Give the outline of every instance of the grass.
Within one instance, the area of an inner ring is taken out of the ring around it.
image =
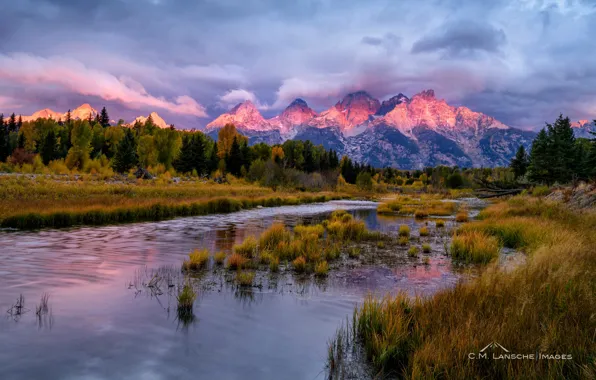
[[[380,204],[377,209],[377,213],[380,214],[414,215],[415,217],[420,219],[425,218],[431,215],[438,216],[448,216],[454,214],[457,206],[455,202],[441,200],[441,195],[435,194],[421,194],[419,198],[413,198],[409,196],[399,196],[392,200]]]
[[[227,268],[231,270],[240,269],[249,261],[247,258],[237,253],[234,253],[228,257],[227,262]]]
[[[435,223],[436,227],[437,228],[443,228],[445,225],[445,221],[440,219],[438,221],[437,219]]]
[[[469,230],[462,230],[455,235],[452,240],[450,251],[453,258],[454,259],[471,263],[481,263],[485,264],[498,257],[500,249],[498,239],[481,231]]]
[[[462,210],[458,212],[456,216],[456,222],[461,223],[468,222],[469,219],[468,212],[464,210]]]
[[[292,262],[293,269],[297,272],[300,273],[304,272],[306,269],[306,260],[303,256],[299,256],[301,257],[298,257],[294,260]]]
[[[430,253],[432,249],[430,244],[426,243],[422,244],[422,251],[425,253]]]
[[[350,247],[349,251],[348,249],[348,254],[350,258],[357,258],[359,257],[361,253],[361,249],[358,247]]]
[[[327,262],[328,261],[319,261],[315,266],[315,275],[320,277],[325,276],[328,274],[329,266]]]
[[[378,241],[377,244],[377,248],[381,248],[379,249],[385,248],[385,243],[382,241]]]
[[[419,249],[417,246],[413,246],[409,248],[408,252],[408,256],[413,257],[418,257]]]
[[[197,295],[192,286],[187,282],[179,292],[177,296],[177,301],[178,303],[177,308],[179,316],[193,316],[193,306],[196,299]]]
[[[294,232],[297,236],[302,237],[309,235],[316,235],[317,237],[321,237],[324,235],[325,231],[325,227],[320,224],[316,224],[318,225],[307,226],[303,225],[299,225],[295,227],[294,228]]]
[[[430,258],[428,257],[424,257],[423,260],[423,264],[426,265],[430,265]]]
[[[99,225],[146,221],[155,221],[178,217],[234,212],[259,206],[268,207],[287,205],[295,205],[337,199],[344,196],[336,193],[301,193],[298,197],[295,193],[274,192],[270,189],[246,184],[221,184],[186,181],[178,183],[162,182],[158,180],[148,180],[124,183],[89,180],[82,180],[78,177],[59,179],[19,177],[0,178],[0,227],[22,229],[55,228],[68,227],[76,225]]]
[[[428,227],[424,226],[420,228],[419,233],[421,237],[425,237],[430,235]]]
[[[250,258],[257,257],[257,246],[259,242],[256,237],[252,236],[248,236],[242,243],[234,246],[233,251],[238,254]]]
[[[404,237],[409,237],[410,235],[410,227],[407,225],[400,225],[398,233],[399,236]]]
[[[219,251],[221,252],[217,252],[214,256],[214,260],[217,265],[223,265],[227,255],[226,254],[225,252]]]
[[[409,242],[409,237],[407,236],[400,236],[398,240],[398,245],[403,246],[407,246]]]
[[[285,227],[282,223],[275,223],[262,233],[259,239],[259,244],[262,249],[271,250],[276,249],[280,243],[285,242],[289,242],[291,239],[291,233]]]
[[[251,271],[238,271],[236,274],[236,282],[237,282],[239,286],[246,287],[251,287],[253,284],[255,276],[255,272]]]
[[[270,261],[269,262],[269,268],[271,272],[278,272],[279,270],[279,263],[280,261],[278,257],[272,257]]]
[[[596,377],[596,319],[596,304],[594,298],[596,284],[596,210],[577,211],[568,209],[565,205],[543,201],[528,197],[516,197],[491,206],[482,213],[482,221],[463,225],[457,235],[470,237],[467,232],[475,231],[494,238],[500,243],[504,240],[527,253],[526,263],[505,272],[491,264],[477,279],[457,284],[454,288],[442,290],[430,297],[388,296],[381,299],[370,297],[354,311],[350,343],[361,347],[381,378],[385,375],[413,379],[476,379],[537,378],[552,379]],[[565,354],[573,356],[571,360],[468,360],[469,353],[477,353],[491,342],[497,342],[514,354]]]
[[[205,249],[200,250],[196,249],[189,253],[189,258],[185,259],[182,266],[183,270],[190,271],[194,271],[199,270],[203,268],[208,264],[209,260],[209,250]]]

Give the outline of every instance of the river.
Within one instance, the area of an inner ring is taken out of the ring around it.
[[[321,221],[335,209],[345,209],[366,223],[369,229],[395,234],[400,224],[409,224],[415,232],[422,223],[411,218],[381,217],[376,214],[376,202],[335,201],[328,203],[255,209],[231,214],[183,218],[159,222],[23,232],[0,230],[0,314],[0,364],[0,379],[324,379],[328,340],[367,293],[395,293],[402,290],[414,294],[431,294],[442,288],[452,286],[464,275],[444,254],[444,235],[432,234],[427,240],[433,247],[428,266],[404,254],[389,260],[376,260],[335,270],[324,281],[284,273],[277,275],[259,274],[260,287],[242,292],[217,271],[206,273],[194,307],[195,319],[192,323],[181,323],[176,316],[176,296],[165,285],[158,289],[145,286],[157,272],[177,277],[181,263],[191,249],[204,247],[214,251],[226,251],[249,235],[256,235],[274,222],[281,221],[290,226]],[[45,292],[49,295],[48,312],[36,316],[36,306]],[[21,315],[6,313],[22,294],[25,301]],[[455,223],[448,219],[447,230]]]

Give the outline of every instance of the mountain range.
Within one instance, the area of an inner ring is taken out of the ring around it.
[[[277,116],[265,119],[251,100],[240,103],[227,112],[220,115],[207,125],[204,132],[216,139],[219,130],[227,124],[231,123],[254,144],[261,142],[276,144],[290,139],[307,140],[346,155],[357,161],[379,167],[390,166],[405,169],[421,168],[427,166],[445,165],[467,167],[488,167],[508,165],[519,146],[523,145],[529,150],[536,133],[507,126],[494,118],[462,106],[455,107],[436,97],[433,90],[425,90],[409,98],[401,93],[381,102],[363,90],[348,94],[327,110],[317,113],[302,99],[296,99]],[[587,120],[571,123],[576,137],[592,138],[590,131],[596,132],[596,124]],[[84,119],[96,116],[97,110],[85,103],[71,112],[72,119]],[[40,117],[65,120],[66,115],[45,109],[28,116],[23,116],[23,121],[34,120]],[[153,111],[150,115],[156,126],[167,129],[168,123]],[[136,121],[145,122],[148,117],[140,116],[127,125],[132,126]]]

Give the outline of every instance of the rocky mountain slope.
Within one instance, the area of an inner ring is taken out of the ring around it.
[[[494,118],[471,110],[465,107],[454,107],[437,98],[433,90],[426,90],[409,98],[401,93],[387,100],[381,102],[363,90],[349,94],[330,108],[318,114],[308,107],[304,100],[296,99],[279,115],[271,119],[265,119],[251,102],[241,103],[209,124],[206,130],[212,137],[216,137],[217,131],[227,123],[233,123],[244,134],[248,136],[251,143],[261,142],[278,143],[288,139],[308,140],[347,155],[360,162],[367,163],[380,167],[391,166],[402,168],[419,168],[441,164],[465,166],[495,166],[508,164],[521,143],[529,148],[536,133],[508,127]]]

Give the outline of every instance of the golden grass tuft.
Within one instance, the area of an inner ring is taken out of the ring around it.
[[[409,242],[409,237],[407,236],[400,236],[398,240],[398,245],[403,246],[407,246]]]
[[[249,260],[245,257],[237,253],[234,253],[228,257],[227,260],[227,265],[228,269],[233,270],[242,268]]]
[[[408,252],[408,256],[413,257],[418,257],[419,249],[417,246],[413,246],[409,248]]]
[[[275,223],[262,233],[259,240],[259,246],[263,249],[268,250],[272,250],[276,249],[279,244],[284,242],[287,243],[291,240],[292,234],[285,227],[282,223]]]
[[[192,270],[192,271],[201,269],[205,267],[208,263],[209,259],[209,250],[205,249],[200,250],[196,249],[189,253],[189,258],[184,260],[182,266],[183,270]]]
[[[306,259],[302,256],[301,256],[297,258],[292,262],[293,267],[296,272],[301,273],[305,271],[306,269]]]
[[[468,222],[469,219],[468,212],[464,210],[462,210],[458,212],[456,216],[456,222],[461,223]]]
[[[215,263],[218,265],[223,265],[227,255],[226,254],[226,253],[222,251],[218,251],[214,256]]]
[[[327,262],[328,261],[319,261],[315,266],[315,275],[318,276],[325,276],[328,274],[329,266]]]
[[[252,236],[248,236],[242,243],[234,246],[233,249],[234,252],[243,256],[250,258],[256,257],[257,253],[258,247],[259,242],[256,237]]]
[[[474,263],[487,263],[498,257],[500,249],[498,239],[483,232],[470,230],[466,230],[457,233],[453,238],[450,251],[453,258],[457,260]]]
[[[398,233],[399,236],[405,237],[409,237],[410,235],[410,227],[407,225],[400,225]]]
[[[422,251],[425,253],[430,253],[432,249],[430,244],[426,243],[422,244]]]
[[[438,220],[436,220],[435,223],[436,228],[443,228],[445,225],[445,221],[440,219]]]
[[[251,271],[238,271],[236,274],[236,281],[240,286],[245,287],[251,287],[253,284],[255,276],[255,272]]]
[[[428,227],[424,226],[420,228],[419,233],[421,237],[425,237],[430,235]]]

